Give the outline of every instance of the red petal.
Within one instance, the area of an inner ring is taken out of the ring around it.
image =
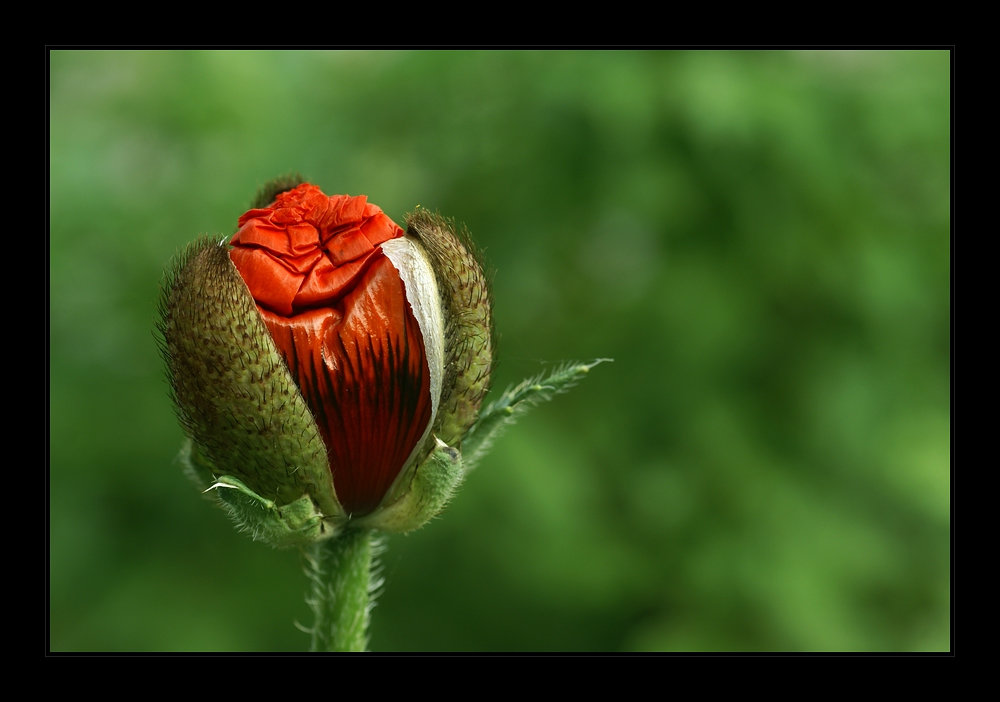
[[[237,246],[248,246],[264,248],[275,254],[282,255],[291,255],[292,251],[285,228],[273,225],[265,218],[257,218],[247,221],[234,236],[230,243]]]
[[[299,255],[310,252],[315,251],[319,242],[319,233],[313,225],[306,223],[290,224],[286,229],[290,248],[293,255]]]
[[[372,245],[379,245],[390,239],[399,237],[403,235],[403,231],[387,216],[380,211],[376,213],[361,226],[361,230]]]
[[[265,218],[270,215],[273,210],[269,208],[256,208],[248,211],[241,216],[238,221],[238,227],[242,227],[249,220],[262,217]]]
[[[304,279],[303,275],[295,273],[264,249],[256,248],[235,248],[230,251],[230,256],[249,288],[259,306],[272,310],[283,315],[291,315],[293,311],[292,303]]]
[[[363,195],[355,197],[344,195],[330,196],[330,215],[323,223],[324,227],[336,226],[337,224],[361,222],[366,215],[367,203],[367,197]]]
[[[375,249],[372,244],[359,228],[353,228],[331,238],[323,248],[327,252],[330,262],[335,265],[341,265],[362,256],[366,256]]]
[[[324,257],[312,267],[295,297],[294,307],[299,310],[314,308],[321,304],[331,304],[341,297],[359,282],[359,277],[364,273],[373,251],[366,256],[341,266],[335,266]]]
[[[403,236],[403,231],[364,196],[325,196],[316,186],[304,184],[276,196],[273,206],[252,210],[240,217],[240,229],[232,238],[231,258],[247,284],[275,340],[314,415],[326,444],[338,498],[348,512],[361,515],[376,509],[426,429],[431,416],[430,379],[421,332],[406,299],[404,287],[395,268],[378,247],[391,238]]]
[[[407,301],[404,287],[393,264],[378,251],[356,286],[335,305],[288,318],[262,311],[264,319],[313,413],[325,441],[338,499],[349,514],[362,515],[376,509],[424,432],[431,417],[430,378],[421,332]]]

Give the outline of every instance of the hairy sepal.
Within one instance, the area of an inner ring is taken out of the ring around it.
[[[484,397],[489,388],[494,356],[492,306],[489,283],[467,232],[457,234],[453,222],[421,208],[406,216],[407,234],[418,240],[429,258],[436,277],[444,320],[444,375],[440,408],[433,426],[433,434],[447,445],[460,448],[463,437],[478,415]]]
[[[237,479],[230,476],[223,476],[210,486],[208,492],[213,493],[232,519],[238,530],[248,533],[254,540],[263,541],[277,548],[306,546],[336,536],[339,530],[338,525],[327,519],[317,510],[314,502],[306,495],[290,503],[281,506],[259,495]]]
[[[464,478],[465,472],[460,452],[434,437],[434,448],[421,464],[407,473],[407,479],[398,491],[398,496],[394,501],[385,503],[378,511],[355,522],[358,526],[396,533],[405,533],[422,527],[442,511]]]
[[[175,260],[163,284],[158,328],[177,415],[193,446],[187,450],[187,473],[204,485],[210,473],[217,482],[226,476],[280,509],[309,498],[323,518],[337,524],[346,520],[335,493],[324,444],[312,415],[278,351],[243,280],[231,262],[225,243],[203,238],[193,243]]]
[[[464,478],[465,472],[461,451],[461,440],[475,421],[489,386],[494,351],[491,301],[488,281],[468,235],[457,236],[453,223],[424,209],[407,215],[407,237],[386,242],[382,247],[403,278],[411,304],[424,336],[434,392],[434,410],[428,430],[378,509],[370,515],[354,521],[360,526],[390,532],[407,532],[422,527],[442,511]]]

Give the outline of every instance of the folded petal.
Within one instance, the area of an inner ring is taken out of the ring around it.
[[[325,442],[338,499],[348,512],[360,515],[374,511],[428,429],[433,410],[430,373],[421,330],[406,296],[405,283],[380,247],[385,241],[403,236],[404,231],[364,196],[326,196],[315,186],[304,184],[276,196],[272,206],[252,210],[240,218],[240,229],[232,238],[231,258],[247,284],[274,339],[315,418]]]
[[[313,413],[325,441],[338,499],[349,514],[364,515],[377,507],[427,428],[431,415],[430,376],[421,333],[406,297],[404,286],[393,264],[381,253],[376,253],[356,286],[335,306],[309,311],[291,318],[263,311],[263,317]]]
[[[365,257],[374,250],[374,246],[359,228],[354,227],[336,236],[330,237],[323,247],[331,264],[336,265],[342,265],[361,257]]]
[[[233,237],[230,243],[235,246],[252,247],[261,247],[279,256],[288,256],[293,254],[288,235],[285,227],[272,224],[267,217],[251,219],[243,224],[239,230]]]
[[[325,257],[320,257],[321,259],[308,273],[294,300],[294,306],[298,312],[322,305],[333,305],[350,290],[360,283],[359,278],[364,272],[373,249],[368,255],[341,266],[335,266]]]
[[[287,316],[293,314],[293,301],[305,277],[293,272],[265,249],[240,247],[230,250],[230,257],[246,283],[259,307]]]

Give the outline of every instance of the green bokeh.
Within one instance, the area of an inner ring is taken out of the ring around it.
[[[465,221],[494,267],[499,389],[563,360],[614,357],[572,392],[541,408],[500,441],[440,520],[409,536],[390,538],[382,563],[386,587],[373,616],[373,650],[827,651],[948,650],[950,646],[950,144],[950,58],[947,52],[573,52],[429,53],[53,52],[51,56],[50,636],[53,651],[304,651],[309,641],[292,623],[309,623],[300,555],[251,542],[196,493],[173,461],[181,442],[151,330],[160,275],[172,253],[204,231],[228,236],[259,185],[278,174],[298,170],[329,193],[366,194],[397,221],[417,204]]]

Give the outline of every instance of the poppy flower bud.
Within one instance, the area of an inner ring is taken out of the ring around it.
[[[438,514],[463,476],[461,441],[478,414],[489,380],[493,354],[489,290],[480,264],[448,222],[421,209],[408,217],[406,233],[364,196],[326,196],[315,186],[302,182],[243,214],[230,246],[202,239],[180,256],[166,282],[161,305],[163,347],[178,414],[191,442],[184,455],[191,473],[212,488],[240,525],[276,545],[302,544],[329,538],[349,522],[367,528],[409,532]]]

